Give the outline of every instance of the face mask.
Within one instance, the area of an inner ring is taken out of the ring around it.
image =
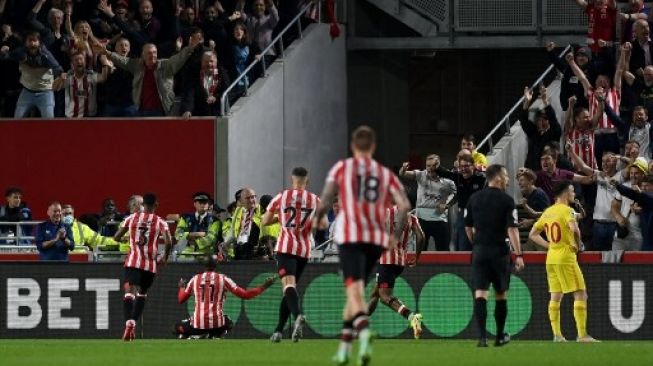
[[[72,215],[67,215],[62,218],[62,222],[67,225],[71,225],[73,223],[74,219]]]

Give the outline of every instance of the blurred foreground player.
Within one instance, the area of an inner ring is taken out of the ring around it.
[[[224,303],[226,299],[227,291],[242,299],[248,300],[261,294],[275,282],[273,277],[267,278],[261,286],[248,290],[241,288],[229,277],[216,271],[217,262],[213,255],[207,259],[205,271],[192,277],[188,284],[183,278],[179,280],[178,301],[181,304],[188,300],[191,296],[195,296],[195,308],[192,317],[175,324],[175,334],[180,338],[222,338],[233,327],[233,323],[223,311]]]
[[[393,293],[396,278],[400,276],[407,264],[411,267],[415,266],[419,259],[424,241],[425,235],[421,228],[417,217],[411,214],[407,216],[408,221],[404,228],[399,242],[396,248],[386,251],[382,254],[377,267],[377,282],[372,292],[368,306],[368,315],[371,316],[375,310],[379,300],[385,305],[408,320],[413,329],[414,339],[420,339],[422,331],[421,325],[422,321],[422,314],[413,312],[400,301]],[[387,210],[387,224],[390,232],[400,223],[397,220],[397,208],[396,206]],[[407,259],[407,247],[411,232],[416,236],[415,245],[416,252],[414,257]]]
[[[546,268],[550,297],[548,311],[555,342],[567,342],[561,332],[560,319],[560,303],[564,294],[573,293],[574,300],[573,311],[577,329],[577,342],[598,342],[586,333],[587,307],[587,294],[584,278],[577,261],[577,254],[581,245],[581,235],[574,212],[569,204],[574,202],[575,194],[573,183],[569,181],[563,181],[556,184],[553,189],[556,200],[554,205],[546,209],[531,230],[529,237],[537,244],[547,249]],[[544,231],[549,241],[543,239],[539,234]]]
[[[517,213],[513,199],[505,191],[509,181],[507,170],[501,165],[495,164],[489,166],[486,171],[487,187],[473,194],[468,202],[465,212],[465,229],[468,237],[472,244],[472,279],[475,292],[474,312],[479,334],[478,347],[487,347],[487,333],[486,329],[488,289],[491,283],[495,293],[495,307],[496,335],[495,346],[502,346],[508,343],[510,339],[509,335],[504,332],[507,315],[507,293],[509,286],[512,266],[511,262],[510,247],[505,243],[506,233],[516,256],[515,269],[519,272],[524,266],[518,228]]]
[[[152,284],[157,272],[157,264],[166,265],[170,253],[172,242],[168,225],[165,220],[153,213],[158,205],[156,196],[150,192],[143,196],[144,212],[133,213],[122,222],[118,231],[114,236],[114,240],[119,241],[128,231],[129,235],[130,250],[124,265],[124,316],[126,320],[126,324],[122,339],[126,341],[134,341],[136,324],[144,308],[148,290]],[[158,239],[163,234],[165,246],[165,251],[162,257],[158,258]]]
[[[336,219],[336,226],[334,240],[339,246],[340,266],[343,274],[347,297],[343,313],[343,326],[340,345],[333,361],[340,365],[347,364],[350,356],[354,330],[358,335],[359,340],[358,365],[367,365],[370,361],[372,350],[371,345],[374,335],[369,328],[368,310],[364,294],[365,284],[381,254],[386,248],[394,249],[402,233],[410,205],[403,188],[396,175],[371,158],[376,146],[374,130],[366,126],[360,126],[353,132],[350,146],[354,157],[337,162],[328,173],[321,198],[322,202],[318,209],[314,219],[314,228],[327,229],[322,220],[330,207],[335,195],[338,194],[341,208]],[[385,226],[385,210],[390,207],[393,200],[397,206],[397,219],[400,223],[393,233],[387,233]]]

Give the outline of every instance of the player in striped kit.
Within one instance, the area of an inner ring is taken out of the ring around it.
[[[133,213],[122,222],[118,231],[113,237],[117,242],[129,231],[130,250],[124,265],[124,313],[126,324],[122,339],[126,341],[132,341],[135,337],[135,330],[136,324],[144,308],[148,289],[152,284],[157,272],[157,264],[166,265],[170,253],[172,242],[168,225],[165,220],[153,213],[158,205],[156,196],[152,193],[143,194],[144,212]],[[157,258],[159,236],[163,236],[165,245],[165,251],[162,257]]]
[[[312,219],[320,201],[318,196],[306,190],[308,183],[308,171],[302,167],[295,167],[291,173],[292,189],[284,190],[272,199],[262,219],[262,226],[268,225],[280,222],[282,228],[275,247],[278,271],[279,276],[282,282],[283,296],[280,304],[278,324],[270,339],[274,343],[281,341],[283,328],[291,313],[295,319],[291,338],[296,343],[302,336],[302,331],[305,319],[300,306],[299,295],[296,288],[296,284],[299,280],[307,263],[314,240],[312,233]],[[322,222],[326,226],[326,217]]]
[[[418,220],[416,216],[410,214],[407,218],[407,223],[404,228],[399,242],[396,248],[384,252],[381,256],[377,272],[377,283],[372,292],[368,306],[370,317],[375,310],[379,300],[384,304],[408,320],[413,329],[414,339],[420,339],[422,330],[421,326],[422,320],[422,314],[411,312],[397,297],[393,296],[393,291],[396,278],[400,276],[407,263],[411,268],[417,264],[425,237]],[[387,210],[387,224],[389,231],[393,230],[399,224],[397,220],[397,208],[396,206]],[[412,231],[416,238],[415,245],[415,256],[407,259],[407,246]]]
[[[359,340],[358,365],[367,365],[370,361],[372,351],[371,344],[375,334],[369,329],[368,309],[364,294],[365,284],[382,252],[386,249],[395,247],[403,230],[410,205],[403,188],[395,174],[371,158],[376,148],[376,139],[374,131],[369,126],[360,126],[353,132],[350,146],[354,157],[338,161],[329,172],[321,198],[322,202],[317,211],[314,220],[314,227],[325,230],[327,225],[319,225],[330,206],[335,195],[338,194],[341,208],[337,217],[334,240],[339,246],[340,266],[343,274],[347,298],[343,313],[343,326],[340,345],[333,360],[340,365],[347,364],[350,356],[354,330],[358,335]],[[387,233],[385,225],[385,210],[391,206],[393,200],[397,206],[397,219],[400,223],[393,233]]]
[[[192,277],[188,284],[183,278],[179,280],[178,301],[181,305],[193,295],[195,299],[195,308],[191,318],[176,324],[175,331],[179,338],[187,338],[192,337],[221,338],[233,327],[233,323],[223,311],[224,303],[226,299],[227,291],[240,298],[246,300],[254,298],[262,293],[273,284],[275,279],[271,277],[267,278],[261,286],[248,290],[241,288],[229,277],[216,271],[217,262],[214,256],[209,256],[206,263],[206,270]]]

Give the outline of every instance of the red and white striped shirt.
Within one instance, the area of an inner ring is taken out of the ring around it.
[[[270,203],[268,210],[272,213],[278,215],[281,226],[281,232],[277,240],[275,251],[279,253],[291,254],[303,258],[308,258],[310,255],[311,247],[315,244],[311,230],[313,217],[319,201],[318,196],[306,190],[285,190],[276,196]]]
[[[407,247],[410,237],[411,232],[413,227],[419,226],[419,222],[416,216],[409,214],[408,219],[396,248],[392,250],[385,251],[380,257],[379,264],[384,265],[393,265],[406,266],[406,261]],[[388,230],[391,234],[399,224],[396,215],[398,210],[396,206],[387,210],[387,224]]]
[[[225,325],[225,320],[223,311],[224,303],[226,299],[227,292],[231,292],[238,297],[244,299],[249,299],[257,296],[263,292],[263,288],[259,287],[249,290],[241,289],[229,276],[212,271],[206,271],[196,275],[190,280],[185,288],[180,288],[178,294],[178,300],[180,304],[188,299],[191,295],[195,297],[195,309],[191,320],[193,328],[200,329],[210,329],[219,328]]]
[[[64,85],[65,91],[65,117],[72,118],[91,117],[97,115],[97,72],[89,71],[81,78],[77,78],[73,73],[69,73]]]
[[[168,223],[160,217],[152,213],[134,213],[125,219],[119,227],[128,229],[130,244],[130,251],[125,261],[124,266],[143,270],[156,273],[157,267],[157,256],[159,235],[169,231]]]
[[[338,185],[340,204],[341,208],[337,217],[334,241],[339,244],[366,243],[387,247],[389,238],[385,225],[386,209],[392,206],[392,195],[403,191],[403,187],[394,173],[371,158],[349,158],[340,161],[333,166],[326,179],[327,183],[334,182]]]
[[[566,139],[571,143],[574,153],[582,159],[585,164],[593,169],[597,168],[596,158],[594,152],[595,134],[593,129],[581,130],[574,128],[567,132]],[[580,167],[576,167],[578,170]]]
[[[606,104],[610,106],[617,115],[619,114],[619,110],[621,99],[621,94],[616,90],[612,88],[605,89],[605,100]],[[593,117],[596,112],[599,108],[599,101],[595,98],[594,89],[592,89],[587,92],[587,97],[589,104],[589,114]],[[608,115],[604,112],[602,117],[599,120],[597,128],[600,129],[615,129],[615,127],[607,116]]]

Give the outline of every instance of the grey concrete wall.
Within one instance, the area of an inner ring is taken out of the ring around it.
[[[310,190],[320,193],[328,170],[338,160],[347,156],[347,70],[345,40],[344,35],[332,41],[326,25],[319,25],[306,35],[306,41],[295,43],[284,62],[284,177],[288,177],[291,169],[296,166],[303,166],[310,171]]]
[[[347,155],[347,91],[345,42],[343,36],[331,42],[327,25],[317,24],[309,27],[304,34],[304,39],[296,42],[286,51],[285,59],[276,61],[270,68],[268,76],[257,81],[252,87],[248,96],[240,99],[231,109],[231,115],[218,119],[216,131],[216,196],[222,205],[232,201],[236,190],[245,186],[251,186],[260,194],[275,194],[288,184],[290,169],[300,164],[311,171],[312,191],[321,191],[326,174],[333,163]]]

